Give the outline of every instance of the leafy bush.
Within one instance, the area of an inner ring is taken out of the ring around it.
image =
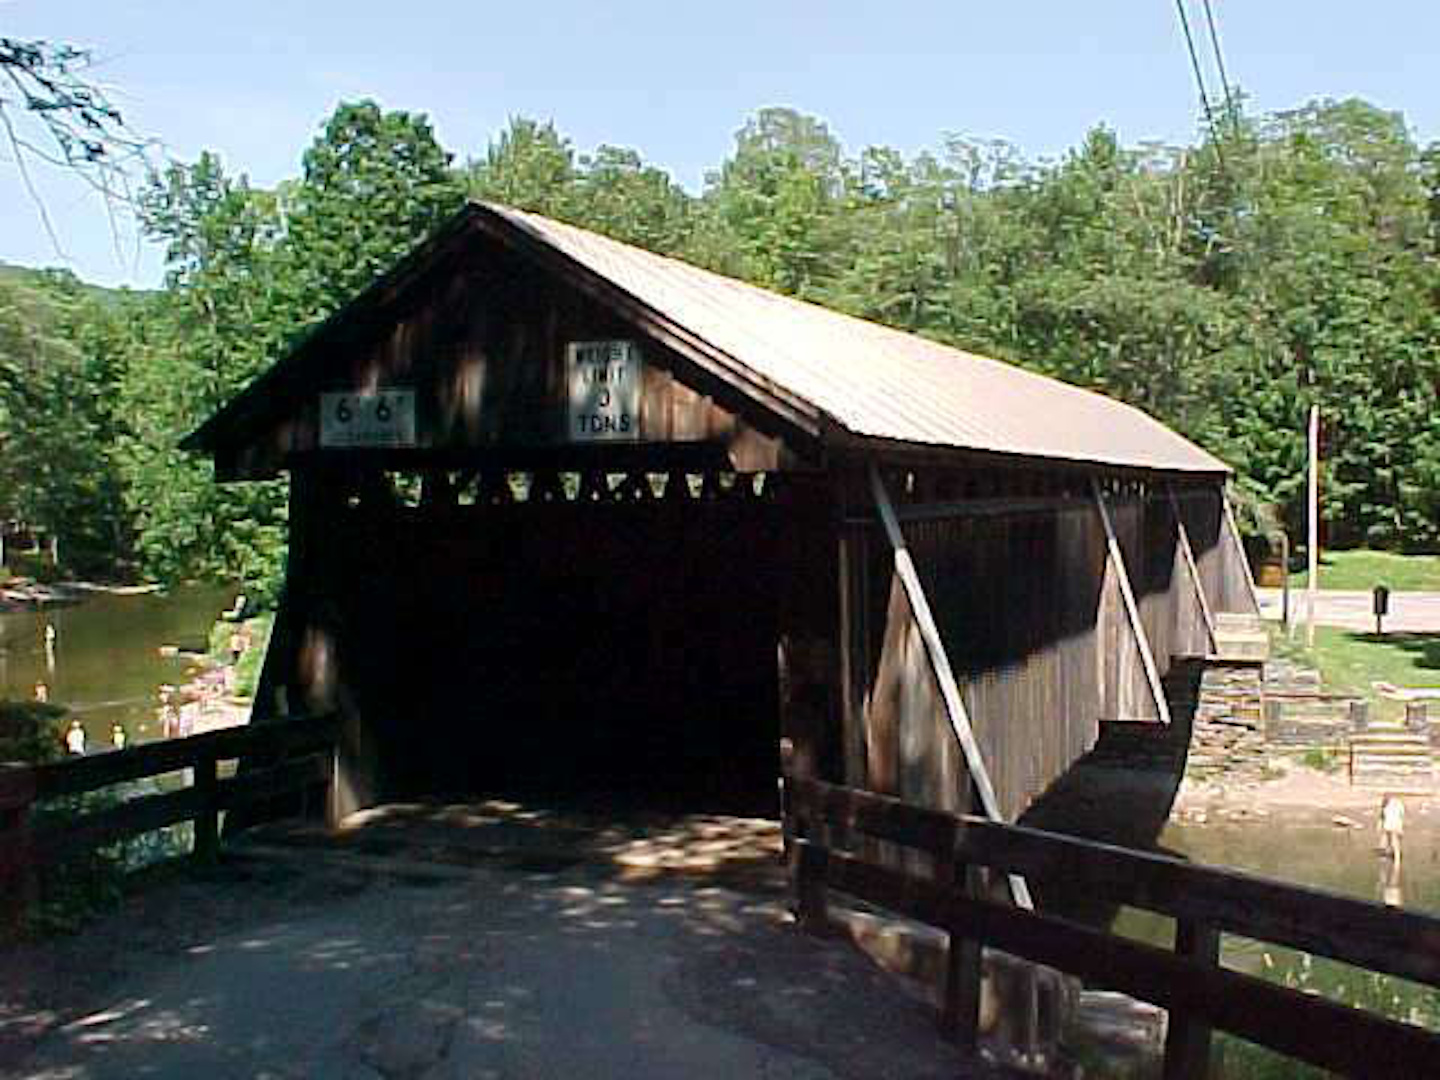
[[[68,711],[59,705],[29,701],[13,701],[0,699],[0,761],[19,762],[38,764],[59,759],[63,752],[64,719]]]

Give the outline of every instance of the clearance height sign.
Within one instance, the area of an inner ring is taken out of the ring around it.
[[[594,342],[572,342],[567,346],[566,369],[569,398],[568,430],[570,440],[578,442],[609,441],[634,441],[640,438],[639,413],[642,378],[642,362],[638,344],[628,341],[598,341]]]

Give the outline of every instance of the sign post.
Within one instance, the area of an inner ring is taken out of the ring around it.
[[[1314,648],[1319,560],[1319,500],[1318,496],[1319,476],[1319,438],[1320,418],[1318,405],[1312,405],[1309,418],[1309,462],[1307,500],[1309,509],[1307,602],[1307,622],[1306,645],[1310,648]]]

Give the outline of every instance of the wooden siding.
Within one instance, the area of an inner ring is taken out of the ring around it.
[[[1257,614],[1249,580],[1249,570],[1243,553],[1226,527],[1223,495],[1218,486],[1185,488],[1178,499],[1212,612]]]
[[[942,505],[907,504],[902,526],[1006,817],[1012,820],[1094,744],[1101,720],[1156,721],[1161,716],[1119,588],[1120,565],[1109,557],[1103,524],[1093,499],[1074,496],[980,500]],[[844,774],[849,782],[920,805],[957,811],[970,805],[965,766],[939,703],[938,690],[883,538],[863,516],[851,516],[842,539],[844,666]],[[1162,678],[1175,658],[1206,655],[1210,641],[1193,577],[1183,557],[1169,493],[1163,489],[1123,490],[1105,495],[1144,633]],[[1204,553],[1215,566],[1216,531]]]
[[[593,450],[595,444],[571,442],[564,353],[569,342],[626,340],[638,342],[644,367],[637,443],[699,443],[717,446],[734,469],[772,469],[793,458],[773,417],[597,301],[543,273],[513,253],[497,248],[477,248],[384,322],[353,325],[328,345],[329,361],[306,369],[284,392],[285,412],[256,425],[242,446],[227,448],[216,457],[223,478],[251,478],[271,475],[301,455],[319,450],[319,396],[322,392],[409,389],[416,393],[416,451],[564,447]]]

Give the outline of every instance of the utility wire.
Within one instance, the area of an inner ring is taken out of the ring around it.
[[[1213,140],[1218,161],[1222,174],[1228,174],[1220,139],[1212,107],[1192,34],[1184,0],[1176,0],[1176,6],[1206,118]]]
[[[1211,0],[1203,0],[1207,23],[1218,73],[1221,81],[1225,105],[1237,138],[1239,135],[1239,118],[1231,92],[1213,11]]]

